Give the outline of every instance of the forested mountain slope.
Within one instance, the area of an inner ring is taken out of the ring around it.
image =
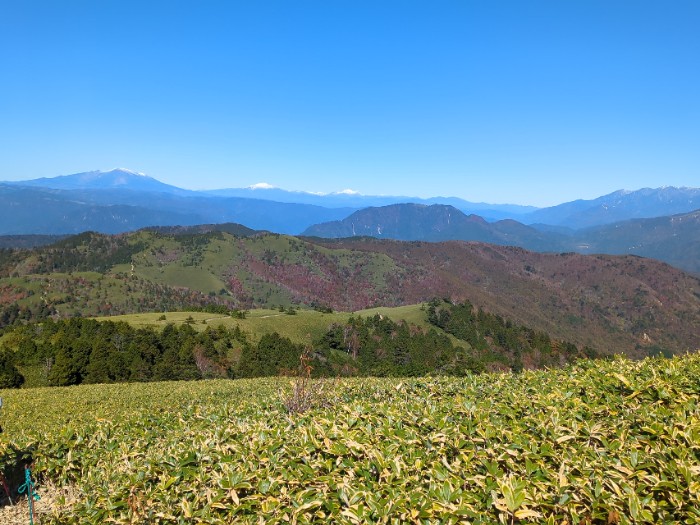
[[[551,232],[544,232],[512,220],[502,220],[495,222],[488,222],[479,215],[467,215],[455,207],[441,204],[426,205],[409,203],[367,208],[355,212],[343,220],[318,224],[305,229],[303,235],[327,238],[342,238],[358,236],[369,236],[378,238],[413,241],[427,241],[466,240],[518,246],[541,251],[559,251],[566,246],[567,237]]]
[[[594,256],[534,253],[518,248],[467,242],[432,243],[388,241],[372,239],[312,240],[274,234],[231,235],[225,232],[173,235],[143,230],[137,233],[109,236],[89,233],[30,251],[0,251],[0,324],[50,316],[101,315],[145,311],[163,311],[215,304],[231,308],[298,305],[352,311],[374,306],[396,306],[431,301],[435,296],[449,298],[454,302],[470,301],[474,306],[581,346],[588,345],[602,351],[644,354],[660,349],[678,352],[700,348],[697,329],[700,324],[700,282],[697,278],[657,261],[630,256]]]

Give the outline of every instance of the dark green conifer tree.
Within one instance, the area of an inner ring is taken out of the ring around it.
[[[23,384],[25,380],[23,376],[16,367],[13,351],[2,349],[4,350],[0,350],[0,388],[19,388]]]

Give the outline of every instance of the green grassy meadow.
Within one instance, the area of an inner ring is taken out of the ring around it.
[[[10,471],[23,455],[32,458],[35,476],[48,487],[71,486],[78,498],[42,516],[42,523],[62,524],[139,523],[349,523],[557,523],[700,523],[700,354],[669,359],[582,361],[562,369],[448,378],[317,380],[304,387],[314,403],[306,412],[289,411],[294,378],[99,385],[0,391],[5,403],[0,416],[4,431],[0,438],[2,465]]]
[[[397,307],[382,307],[350,312],[339,312],[327,313],[306,309],[297,309],[295,316],[275,309],[256,309],[248,311],[244,319],[240,319],[225,315],[203,312],[183,312],[145,313],[103,317],[97,319],[126,322],[136,327],[162,328],[170,322],[176,325],[188,323],[198,330],[202,330],[209,326],[224,326],[230,329],[238,326],[256,342],[264,334],[276,332],[296,343],[306,344],[324,334],[332,323],[344,324],[352,316],[370,317],[378,314],[397,322],[402,320],[426,329],[442,330],[429,324],[421,304]],[[446,333],[455,346],[467,346],[465,342]]]

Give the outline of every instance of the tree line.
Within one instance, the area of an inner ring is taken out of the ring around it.
[[[302,353],[311,351],[313,376],[361,375],[402,376],[433,374],[457,374],[480,370],[465,365],[465,359],[457,359],[459,351],[444,334],[440,335],[436,330],[424,330],[404,322],[397,323],[377,315],[369,318],[352,317],[347,324],[331,324],[324,335],[306,345],[295,343],[277,333],[265,334],[256,341],[238,327],[208,327],[199,333],[188,323],[178,326],[169,323],[161,331],[151,328],[136,328],[126,323],[79,318],[52,320],[6,328],[0,353],[0,388],[17,387],[24,383],[22,372],[31,378],[27,386],[49,385],[62,386],[89,383],[102,383],[249,377],[294,374],[298,368]]]
[[[35,382],[56,386],[95,383],[131,382],[165,380],[187,380],[214,377],[227,377],[227,366],[230,352],[238,339],[245,339],[240,329],[226,330],[213,329],[197,332],[188,323],[181,326],[169,324],[161,331],[145,328],[135,328],[124,322],[98,321],[90,319],[74,318],[60,321],[50,320],[7,329],[1,354],[12,355],[12,364],[19,370],[31,372]]]
[[[312,375],[317,376],[418,376],[435,374],[458,375],[494,370],[530,368],[561,365],[579,358],[598,356],[591,348],[578,349],[574,344],[551,339],[548,334],[517,325],[499,316],[474,308],[468,301],[457,305],[435,299],[426,306],[426,318],[432,326],[427,328],[377,315],[367,317],[353,316],[346,322],[330,324],[324,334],[304,346],[276,333],[268,333],[256,340],[238,327],[210,327],[198,332],[188,323],[181,325],[168,324],[161,330],[150,328],[136,328],[124,322],[75,318],[12,326],[5,329],[0,350],[0,388],[20,387],[29,377],[28,386],[48,385],[61,386],[89,383],[102,383],[252,377],[296,374],[302,354],[311,357]],[[446,333],[465,342],[455,345]]]
[[[600,356],[595,350],[587,346],[580,349],[573,343],[553,339],[545,332],[539,331],[517,324],[498,315],[474,307],[469,301],[453,304],[447,300],[433,299],[426,308],[428,322],[450,334],[469,343],[474,352],[472,357],[484,365],[501,366],[517,372],[525,368],[538,368],[559,366],[581,358],[594,358]]]

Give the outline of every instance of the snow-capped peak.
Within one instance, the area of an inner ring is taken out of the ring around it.
[[[261,182],[252,185],[247,188],[253,190],[262,189],[275,189],[276,187],[272,185],[265,182]]]
[[[345,189],[334,193],[341,195],[358,195],[361,194],[357,191],[350,189]]]
[[[134,171],[126,168],[114,168],[112,169],[107,171],[103,173],[105,173],[122,172],[137,176],[145,177],[146,175],[145,173],[139,172]]]

